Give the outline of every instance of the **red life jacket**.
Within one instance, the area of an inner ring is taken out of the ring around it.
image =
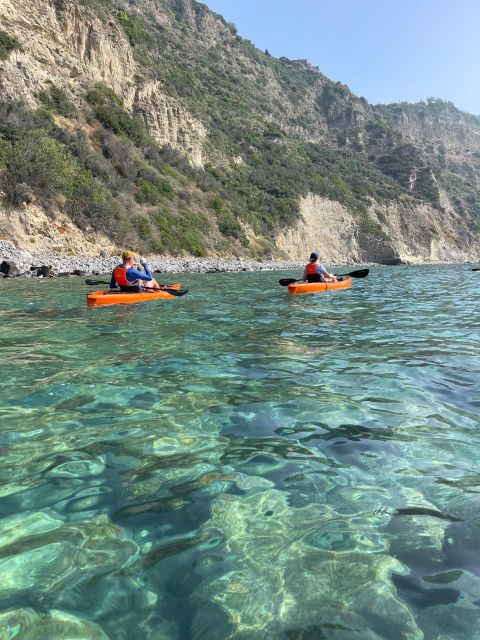
[[[309,275],[313,275],[317,274],[317,263],[310,263],[306,265],[306,274]]]
[[[114,277],[116,282],[118,286],[122,287],[126,287],[135,286],[138,284],[138,279],[132,282],[127,279],[127,270],[131,267],[122,266],[115,267],[114,272]]]

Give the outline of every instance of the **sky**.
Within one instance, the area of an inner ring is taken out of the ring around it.
[[[305,59],[317,66],[330,79],[343,82],[357,95],[365,97],[370,103],[414,102],[431,97],[449,100],[462,110],[480,115],[480,0],[202,0],[211,9],[236,25],[239,34],[263,50],[267,49],[275,57],[285,56],[291,59]]]

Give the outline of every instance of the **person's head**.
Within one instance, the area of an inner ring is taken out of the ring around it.
[[[136,254],[132,251],[130,250],[126,250],[122,252],[122,260],[124,265],[128,264],[129,266],[133,266]]]
[[[312,262],[312,263],[318,260],[319,258],[319,254],[316,252],[312,252],[310,255],[310,262]]]

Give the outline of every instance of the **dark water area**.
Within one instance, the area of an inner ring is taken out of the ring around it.
[[[90,309],[85,304],[86,287],[83,280],[0,281],[2,375],[0,409],[0,638],[32,639],[263,640],[480,639],[480,388],[480,274],[457,266],[375,267],[366,279],[354,280],[350,290],[292,297],[277,283],[287,272],[181,275],[189,295],[172,300]]]

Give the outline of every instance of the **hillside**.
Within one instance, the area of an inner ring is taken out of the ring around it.
[[[147,253],[300,257],[315,247],[326,261],[382,261],[475,260],[479,253],[480,203],[480,118],[460,112],[453,104],[436,99],[416,104],[371,105],[342,84],[331,81],[306,61],[274,58],[237,34],[235,27],[194,0],[138,0],[134,3],[109,0],[2,0],[0,34],[0,235],[26,248],[72,253],[114,252],[118,246],[129,245]]]

